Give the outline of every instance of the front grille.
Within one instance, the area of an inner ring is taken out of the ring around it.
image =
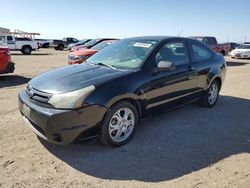
[[[33,88],[29,85],[28,84],[26,91],[26,92],[29,97],[31,101],[32,102],[38,105],[52,108],[53,106],[48,103],[49,99],[51,98],[52,94],[44,92],[42,92]]]

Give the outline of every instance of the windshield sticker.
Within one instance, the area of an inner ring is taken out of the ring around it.
[[[137,42],[132,46],[137,47],[148,48],[153,44],[145,43]]]

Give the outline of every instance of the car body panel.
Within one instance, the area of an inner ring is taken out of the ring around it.
[[[13,73],[15,68],[14,65],[14,64],[15,63],[11,62],[11,58],[9,54],[9,48],[7,47],[0,47],[0,74],[11,73]]]
[[[65,67],[39,75],[30,81],[29,86],[40,92],[46,92],[52,95],[56,93],[65,93],[94,85],[95,89],[84,99],[81,109],[69,110],[64,118],[60,115],[56,118],[51,118],[58,115],[58,109],[51,107],[45,107],[46,111],[35,105],[25,92],[19,93],[19,108],[22,114],[27,117],[30,121],[35,121],[38,125],[39,114],[43,114],[43,111],[52,113],[46,119],[51,123],[48,125],[64,124],[63,119],[67,122],[66,129],[74,129],[75,124],[79,124],[80,120],[85,124],[85,120],[78,117],[78,114],[89,114],[92,123],[87,123],[87,128],[95,128],[99,131],[99,127],[103,119],[105,114],[110,107],[121,100],[127,100],[135,105],[141,118],[151,115],[153,111],[161,109],[164,107],[175,108],[191,101],[200,99],[214,79],[218,79],[221,84],[224,80],[226,72],[226,64],[223,56],[217,54],[201,43],[191,39],[176,37],[168,37],[160,36],[158,37],[143,37],[134,39],[153,39],[158,41],[157,45],[149,54],[141,66],[133,70],[123,69],[114,69],[109,67],[93,64],[88,62],[80,65],[74,65]],[[179,41],[184,43],[187,47],[189,58],[189,62],[185,64],[176,66],[173,70],[155,72],[155,66],[154,57],[162,46],[170,41]],[[193,43],[197,43],[205,48],[212,54],[211,58],[201,62],[194,62],[192,58],[193,52],[189,45]],[[56,141],[51,136],[49,139],[56,143],[67,143],[77,138],[86,130],[80,129],[70,136],[63,132],[59,132],[62,138],[69,137],[67,142]],[[32,109],[40,108],[35,116],[27,115],[22,107],[26,105]],[[48,134],[54,133],[59,130],[48,130]],[[93,125],[93,118],[95,118],[96,125]],[[70,126],[71,121],[77,121]],[[64,110],[63,112],[59,114],[64,114]]]

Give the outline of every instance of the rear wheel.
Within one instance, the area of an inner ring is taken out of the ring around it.
[[[27,55],[31,54],[32,50],[33,49],[29,46],[23,46],[21,50],[22,53],[26,55]]]
[[[63,46],[62,44],[58,46],[58,50],[62,50],[60,51],[64,50],[64,44]]]
[[[220,53],[224,56],[226,55],[225,51],[223,49]]]
[[[133,137],[135,130],[136,125],[137,127],[138,121],[138,114],[136,108],[130,103],[126,101],[122,101],[122,102],[117,103],[113,106],[110,108],[105,117],[103,123],[101,130],[100,139],[105,145],[114,146],[120,146],[125,144]]]
[[[211,84],[207,91],[206,92],[205,96],[199,101],[199,104],[204,107],[213,107],[216,103],[218,99],[219,95],[219,92],[220,86],[217,80],[214,80]]]

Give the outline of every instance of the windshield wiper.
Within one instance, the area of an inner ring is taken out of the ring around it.
[[[96,64],[99,65],[106,66],[114,70],[116,70],[116,68],[108,64],[99,62],[99,63]]]

